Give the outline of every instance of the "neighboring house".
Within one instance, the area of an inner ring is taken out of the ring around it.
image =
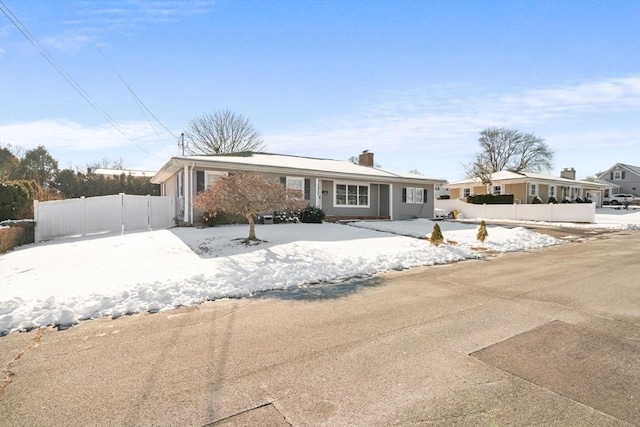
[[[596,178],[587,178],[581,181],[600,184],[602,187],[602,201],[604,202],[609,200],[610,196],[621,193],[620,186],[611,182],[604,180]]]
[[[618,163],[605,171],[597,174],[596,178],[607,182],[611,187],[611,194],[605,194],[605,198],[611,195],[623,193],[629,193],[639,197],[640,193],[640,167],[626,164]]]
[[[597,206],[601,206],[604,190],[606,185],[593,182],[575,180],[575,169],[564,168],[559,177],[553,175],[525,172],[516,172],[506,171],[496,172],[491,175],[492,185],[489,189],[478,179],[468,179],[448,184],[452,199],[461,198],[476,194],[514,194],[514,203],[530,204],[537,195],[546,204],[552,196],[559,202],[566,200],[574,201],[578,198],[592,200]]]
[[[157,173],[153,171],[132,170],[124,169],[98,168],[91,167],[87,169],[87,174],[92,175],[100,175],[108,177],[120,177],[123,173],[125,176],[140,177],[152,177]]]
[[[450,192],[449,188],[446,187],[446,185],[440,184],[436,184],[435,187],[435,199],[439,198],[443,196],[448,197],[450,196]]]
[[[220,176],[241,171],[257,173],[276,178],[288,187],[301,190],[310,206],[323,208],[328,219],[371,218],[393,219],[434,218],[434,186],[443,185],[446,181],[408,173],[396,173],[374,167],[373,153],[366,151],[359,155],[359,164],[345,161],[263,153],[239,153],[233,154],[172,157],[156,174],[150,182],[161,185],[161,194],[176,197],[176,219],[181,222],[193,224],[199,221],[201,213],[193,209],[193,199],[196,194],[204,190]]]

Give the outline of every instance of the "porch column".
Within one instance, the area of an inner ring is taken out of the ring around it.
[[[188,165],[185,164],[183,168],[183,189],[184,195],[183,193],[184,199],[184,222],[186,223],[190,222],[189,214],[191,201],[190,200],[191,197],[190,190],[191,192],[188,171]]]
[[[389,184],[389,212],[390,220],[394,220],[393,205],[393,198],[394,200],[393,193],[393,184]]]

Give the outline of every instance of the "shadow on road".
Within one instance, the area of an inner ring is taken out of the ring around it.
[[[336,299],[348,296],[367,288],[374,288],[382,285],[384,281],[378,277],[366,277],[362,278],[353,278],[338,282],[325,282],[313,284],[306,284],[295,288],[284,290],[276,290],[266,291],[255,295],[254,298],[262,298],[288,300],[311,300]]]

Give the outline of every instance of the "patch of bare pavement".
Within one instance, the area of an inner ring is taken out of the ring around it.
[[[282,426],[633,426],[640,422],[640,232],[612,232],[565,245],[438,267],[418,268],[330,286],[316,285],[291,291],[271,292],[244,300],[222,300],[160,313],[89,321],[64,331],[46,329],[0,337],[1,388],[0,393],[0,425],[7,426]]]

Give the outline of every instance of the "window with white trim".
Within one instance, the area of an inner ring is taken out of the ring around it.
[[[471,194],[471,189],[469,188],[463,188],[463,197],[469,197],[472,193]]]
[[[425,199],[425,194],[426,190],[422,188],[415,188],[407,187],[402,189],[402,202],[409,204],[423,204]]]
[[[205,181],[204,185],[205,189],[212,185],[217,180],[221,177],[228,175],[224,172],[212,171],[206,171],[205,176]]]
[[[530,190],[529,195],[532,196],[537,196],[538,194],[538,188],[537,184],[530,184]]]
[[[291,177],[287,176],[286,179],[286,186],[287,188],[299,191],[303,194],[304,188],[304,178],[300,177]]]
[[[334,205],[337,206],[360,207],[369,207],[369,185],[352,184],[344,183],[336,183],[335,188]]]
[[[500,185],[495,185],[497,186],[493,186],[493,195],[498,195],[502,194],[502,186]]]
[[[622,171],[613,171],[613,180],[621,180],[623,179],[623,175]]]
[[[548,195],[550,197],[556,197],[556,186],[549,186]]]

